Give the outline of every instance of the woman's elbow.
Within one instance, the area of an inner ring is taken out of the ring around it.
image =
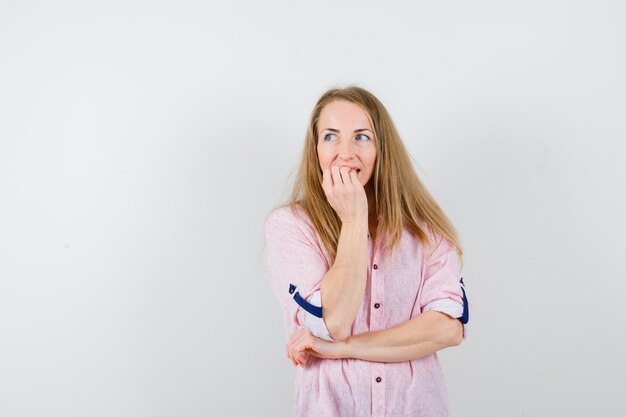
[[[457,318],[454,318],[446,313],[441,312],[437,312],[436,315],[438,322],[436,322],[437,334],[437,343],[443,348],[451,347],[460,345],[463,341],[464,330],[463,325]]]
[[[339,342],[344,340],[350,336],[350,328],[348,328],[339,324],[327,323],[327,328],[329,333],[331,337],[335,342]]]
[[[335,342],[339,342],[343,341],[349,337],[350,336],[350,332],[340,331],[329,331],[329,333],[332,338]]]
[[[464,327],[460,320],[456,319],[452,319],[450,323],[451,324],[450,328],[448,332],[449,339],[448,340],[448,346],[458,346],[462,344],[463,340],[464,331]]]

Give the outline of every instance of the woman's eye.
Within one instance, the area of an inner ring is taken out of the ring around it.
[[[325,142],[326,141],[330,140],[330,137],[334,137],[335,135],[328,133],[330,134],[326,134],[324,137]]]
[[[364,138],[363,141],[371,139],[369,138],[370,137],[364,134],[360,134],[356,136],[357,140],[359,140],[359,136],[360,137]]]

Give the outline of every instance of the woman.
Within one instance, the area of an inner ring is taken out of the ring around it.
[[[448,410],[446,387],[436,352],[447,347],[459,345],[464,338],[469,309],[460,275],[462,250],[454,227],[417,177],[407,153],[387,111],[377,98],[361,87],[330,89],[319,99],[311,114],[301,164],[290,201],[272,212],[265,222],[266,259],[271,287],[284,315],[289,338],[285,354],[296,366],[295,416],[447,416]]]

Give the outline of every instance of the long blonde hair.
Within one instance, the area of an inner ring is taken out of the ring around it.
[[[318,131],[318,123],[321,111],[329,103],[338,100],[348,101],[359,105],[366,113],[374,131],[376,151],[376,158],[373,176],[366,185],[373,193],[375,207],[368,208],[373,215],[383,214],[376,235],[382,237],[382,232],[389,231],[389,237],[383,247],[389,258],[400,242],[404,227],[428,247],[432,246],[422,222],[426,223],[433,231],[441,234],[455,245],[462,269],[462,248],[455,228],[417,176],[407,151],[385,107],[374,95],[362,88],[354,86],[343,88],[334,88],[327,91],[320,97],[312,111],[307,129],[301,161],[290,198],[281,207],[289,206],[295,211],[299,205],[304,210],[311,220],[330,255],[335,259],[342,221],[328,202],[322,187],[322,173],[317,153]]]

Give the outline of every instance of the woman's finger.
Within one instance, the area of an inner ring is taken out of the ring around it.
[[[309,354],[306,349],[305,351],[300,352],[299,357],[298,357],[300,365],[304,367],[306,364]]]
[[[308,355],[306,352],[302,351],[303,352],[299,352],[298,357],[297,359],[299,364],[304,367],[306,363],[306,356]]]
[[[295,332],[293,333],[289,341],[288,345],[289,355],[292,360],[294,364],[298,364],[299,358],[299,351],[303,350],[301,349],[302,343],[303,338],[309,335],[307,328],[300,328]]]
[[[358,174],[356,170],[351,169],[349,175],[352,185],[360,185],[360,183],[358,179]]]
[[[351,169],[352,168],[346,167],[340,167],[339,171],[341,176],[342,184],[345,185],[349,185],[351,182],[349,177],[349,173]]]
[[[295,337],[291,344],[289,348],[291,358],[299,364],[300,357],[302,349],[301,347],[301,343],[298,341],[302,338],[299,334],[297,337]]]
[[[288,358],[292,360],[292,363],[293,361],[295,366],[296,364],[294,347],[303,334],[306,334],[307,330],[303,328],[299,328],[292,334],[286,346],[287,354]]]
[[[331,167],[332,178],[333,180],[333,187],[337,187],[343,184],[340,172],[340,168],[335,165]]]
[[[300,364],[304,365],[307,353],[306,354],[306,350],[313,349],[314,344],[313,336],[307,332],[294,344],[293,349],[294,355],[296,359]]]

